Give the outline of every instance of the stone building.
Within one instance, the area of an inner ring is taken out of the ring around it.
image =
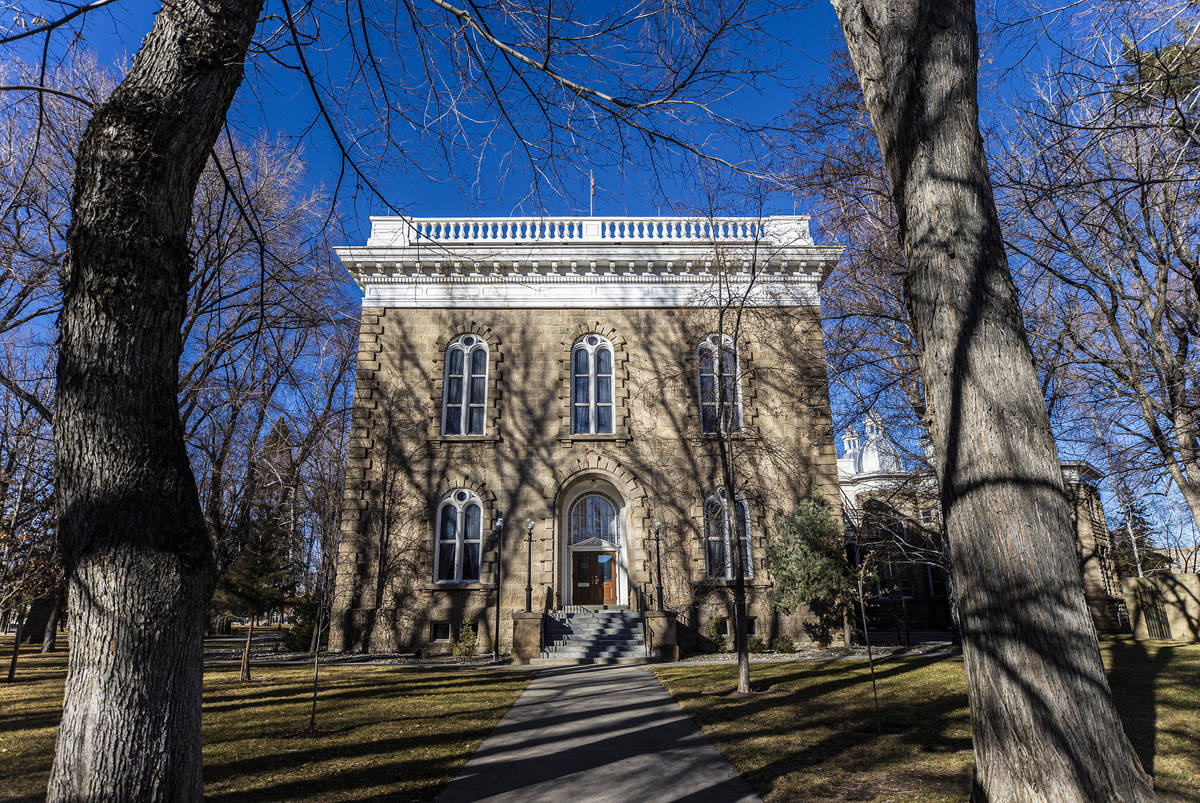
[[[894,627],[896,619],[902,619],[910,629],[947,629],[950,624],[950,589],[945,569],[938,567],[936,557],[942,550],[942,519],[936,484],[930,471],[905,470],[902,456],[887,437],[878,420],[868,414],[862,439],[852,427],[843,434],[843,455],[836,461],[848,540],[853,542],[856,533],[863,533],[863,542],[886,544],[893,557],[882,564],[871,607],[873,624],[883,629]],[[1087,462],[1061,462],[1065,490],[1070,504],[1076,544],[1086,600],[1097,629],[1103,632],[1127,631],[1129,624],[1115,567],[1098,485],[1103,475]]]
[[[731,553],[739,532],[746,547],[751,630],[767,641],[780,632],[804,638],[803,618],[777,616],[766,601],[771,579],[762,558],[774,516],[813,491],[836,495],[835,455],[818,306],[820,284],[835,264],[840,250],[813,244],[806,219],[592,218],[427,219],[373,218],[369,242],[337,251],[364,294],[343,533],[338,564],[331,649],[445,651],[464,621],[476,626],[483,651],[491,651],[499,612],[500,652],[506,652],[521,621],[562,625],[568,613],[607,606],[641,627],[641,613],[663,607],[677,616],[682,644],[707,633],[710,619],[730,612]],[[725,495],[719,456],[721,444],[730,444],[735,492]],[[533,646],[549,649],[544,632]]]

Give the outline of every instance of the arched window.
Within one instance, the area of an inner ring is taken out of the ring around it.
[[[572,505],[568,514],[568,541],[571,546],[593,540],[616,546],[620,544],[620,527],[618,506],[610,499],[602,494],[591,493],[580,497]]]
[[[704,524],[707,574],[708,578],[734,580],[733,553],[733,533],[730,528],[723,489],[718,489],[706,499],[704,509]],[[744,576],[748,579],[754,576],[747,504],[743,496],[739,493],[735,498],[737,532],[741,539],[744,571]]]
[[[485,435],[485,423],[487,392],[488,348],[484,340],[476,335],[466,334],[453,340],[446,350],[442,428],[442,435]]]
[[[469,490],[460,489],[452,492],[442,502],[438,508],[435,557],[435,578],[437,582],[477,582],[480,578],[482,539],[482,506],[478,497]]]
[[[611,343],[605,338],[594,334],[585,336],[576,342],[572,350],[572,434],[610,434],[614,432],[613,351]]]
[[[707,434],[741,432],[743,424],[739,366],[737,352],[733,339],[727,335],[714,334],[704,339],[697,347],[699,395],[701,419],[701,432]]]

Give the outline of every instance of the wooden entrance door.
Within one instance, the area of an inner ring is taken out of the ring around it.
[[[573,580],[574,584],[573,604],[580,605],[616,604],[615,559],[615,552],[574,552],[573,557]]]

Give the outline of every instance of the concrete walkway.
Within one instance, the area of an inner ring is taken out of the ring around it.
[[[644,666],[575,666],[542,670],[438,799],[447,803],[479,801],[759,801],[753,790],[732,768]]]

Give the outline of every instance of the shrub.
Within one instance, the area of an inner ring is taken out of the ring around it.
[[[795,645],[791,637],[783,634],[777,636],[772,642],[772,649],[777,652],[786,653],[795,652]]]
[[[717,651],[725,651],[728,630],[726,616],[718,614],[712,617],[709,622],[708,629],[708,637],[713,643]]]
[[[747,644],[747,648],[750,653],[761,653],[766,651],[766,645],[763,639],[757,636],[755,636],[748,639]]]
[[[458,637],[452,647],[452,655],[456,658],[465,658],[474,656],[477,650],[477,639],[476,628],[474,622],[470,620],[464,619],[461,624]]]
[[[306,596],[296,600],[294,604],[291,626],[282,639],[289,651],[298,652],[304,652],[310,649],[317,609],[316,599],[310,596]]]

